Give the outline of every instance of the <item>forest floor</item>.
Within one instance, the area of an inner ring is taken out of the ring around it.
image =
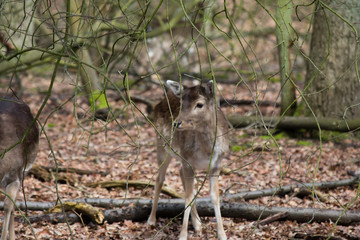
[[[55,202],[58,197],[63,201],[81,198],[110,198],[114,199],[129,198],[152,199],[153,188],[137,189],[131,187],[126,190],[121,188],[111,189],[87,187],[87,183],[116,180],[137,180],[154,181],[156,177],[156,134],[151,126],[139,112],[126,105],[116,92],[108,91],[108,98],[112,107],[124,111],[116,120],[109,123],[99,120],[91,121],[85,97],[73,98],[74,89],[70,79],[57,79],[50,98],[40,116],[46,134],[41,134],[40,149],[36,162],[39,166],[55,167],[55,160],[61,168],[75,168],[93,171],[93,174],[82,174],[66,173],[76,181],[75,185],[59,183],[56,188],[55,179],[44,183],[30,174],[23,183],[26,201]],[[259,190],[296,183],[320,182],[350,178],[349,172],[360,172],[360,141],[351,134],[343,134],[325,139],[313,138],[306,132],[293,138],[285,134],[277,134],[275,143],[261,127],[243,129],[230,129],[231,149],[223,161],[223,166],[232,170],[229,174],[220,175],[220,195]],[[124,221],[101,225],[76,223],[69,226],[65,223],[51,224],[44,222],[30,224],[16,223],[16,234],[19,239],[34,239],[32,228],[38,239],[70,239],[72,234],[74,239],[176,239],[180,232],[182,219],[178,218],[174,220],[159,218],[155,228],[148,227],[145,221],[140,222]],[[360,239],[360,223],[346,226],[336,225],[333,221],[300,223],[295,221],[275,221],[268,224],[257,226],[255,221],[237,218],[224,218],[224,229],[229,239]],[[341,209],[352,202],[348,209],[357,211],[360,207],[360,201],[356,199],[357,185],[321,191],[322,197],[289,195],[264,197],[242,202],[261,205],[329,209]],[[50,80],[30,75],[22,77],[24,89],[23,100],[30,105],[32,112],[36,114],[44,99]],[[215,217],[202,217],[203,230],[201,236],[194,233],[192,227],[189,228],[189,239],[216,239],[216,224]],[[132,96],[139,95],[155,102],[159,101],[163,95],[161,88],[154,84],[143,84],[130,92]],[[219,85],[222,95],[228,99],[252,99],[249,91],[243,84],[236,88],[232,85]],[[180,163],[173,160],[168,169],[165,183],[180,193],[183,192],[179,175]],[[278,83],[260,83],[257,90],[261,100],[275,101],[280,88]],[[255,115],[255,107],[247,106],[222,107],[226,114],[238,113],[246,115]],[[260,107],[262,114],[266,116],[278,116],[278,109],[274,107]],[[208,196],[208,180],[198,196]],[[28,211],[28,216],[42,214],[42,211]],[[146,106],[139,103],[139,108],[145,113]],[[16,200],[23,201],[24,197],[21,192]],[[170,198],[162,193],[159,198]],[[103,177],[99,171],[108,173]],[[250,84],[251,89],[256,87]]]

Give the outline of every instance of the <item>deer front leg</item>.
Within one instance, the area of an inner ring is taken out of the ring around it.
[[[6,189],[6,193],[7,193],[9,197],[6,196],[4,202],[4,211],[5,213],[4,220],[1,237],[1,240],[3,240],[7,239],[7,235],[9,231],[9,239],[11,240],[15,240],[14,223],[13,215],[14,207],[12,200],[14,200],[15,201],[19,187],[20,187],[20,183],[19,181],[15,181],[7,186]]]
[[[183,164],[183,166],[180,171],[181,171],[180,174],[183,182],[183,186],[185,191],[185,208],[183,219],[183,223],[181,231],[179,238],[179,240],[185,240],[187,239],[188,231],[188,226],[189,216],[194,202],[192,202],[194,198],[193,184],[194,180],[194,173],[193,169],[189,166],[184,166]]]
[[[192,223],[196,233],[199,234],[201,233],[201,221],[197,211],[195,201],[194,201],[191,207],[191,215]],[[185,188],[186,186],[184,178],[183,171],[180,171],[180,175],[181,179],[184,189],[185,193],[187,190]],[[191,189],[194,191],[194,197],[195,195],[195,190],[192,185]]]
[[[226,240],[227,238],[223,227],[223,223],[221,215],[219,199],[219,190],[218,179],[220,171],[220,168],[216,168],[211,172],[210,177],[210,194],[212,202],[214,207],[215,215],[217,223],[217,227],[218,239],[222,240]]]
[[[154,226],[156,223],[156,212],[157,212],[159,196],[164,182],[165,178],[166,171],[170,162],[170,158],[163,148],[162,146],[158,146],[157,155],[159,170],[156,180],[155,185],[154,196],[152,208],[150,215],[147,222],[149,226]]]

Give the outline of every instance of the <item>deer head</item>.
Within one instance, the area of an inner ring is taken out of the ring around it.
[[[176,116],[174,122],[174,127],[178,130],[194,130],[202,132],[206,131],[214,125],[215,119],[215,105],[213,87],[213,81],[211,80],[203,86],[201,85],[188,88],[181,85],[177,82],[169,80],[166,83],[172,92],[180,101],[180,107],[173,114]]]

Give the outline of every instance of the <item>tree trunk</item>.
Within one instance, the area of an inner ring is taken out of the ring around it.
[[[289,49],[291,40],[292,30],[291,25],[292,21],[291,17],[292,13],[292,1],[284,0],[278,0],[277,3],[276,17],[277,23],[276,30],[276,34],[278,46],[278,52],[280,71],[281,84],[282,88],[281,93],[281,114],[286,114],[284,115],[291,116],[295,112],[296,106],[296,101],[295,88],[291,81],[290,82],[291,74],[290,54]]]
[[[20,50],[32,47],[33,43],[34,24],[32,23],[34,11],[35,7],[33,1],[29,0],[23,1],[0,1],[0,31],[3,36],[4,43],[10,44]]]
[[[99,79],[97,71],[91,66],[94,66],[93,60],[94,56],[91,56],[88,49],[86,47],[82,47],[77,50],[77,56],[79,60],[79,68],[80,76],[88,96],[89,104],[90,102],[91,110],[95,113],[95,117],[106,120],[108,116],[108,103],[106,98],[103,92],[103,88],[102,84]],[[83,13],[81,11],[82,9],[81,2],[76,0],[70,0],[70,8],[71,16],[69,19],[69,23],[71,28],[71,32],[75,39],[75,40],[88,37],[87,35],[90,30],[91,26],[87,27],[86,26],[91,24],[84,23],[81,17]]]
[[[360,33],[360,16],[359,11],[360,5],[360,1],[356,0],[349,0],[345,1],[335,0],[325,0],[318,3],[315,13],[310,52],[310,62],[308,60],[305,89],[305,97],[315,114],[319,117],[333,117],[338,118],[343,117],[348,118],[360,118],[360,101],[359,88],[360,84],[357,78],[355,65],[357,64],[358,59],[357,37],[353,27]]]

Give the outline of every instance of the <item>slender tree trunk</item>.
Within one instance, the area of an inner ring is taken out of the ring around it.
[[[0,31],[3,36],[4,42],[5,42],[14,46],[18,49],[24,49],[33,46],[33,41],[34,25],[32,22],[32,18],[34,5],[33,1],[29,0],[19,1],[4,1],[0,0]]]
[[[36,7],[33,1],[29,0],[19,1],[6,1],[0,0],[0,66],[9,63],[3,59],[3,55],[11,55],[15,52],[32,47],[35,41],[34,32],[35,29],[33,19]],[[18,77],[16,69],[21,68],[22,64],[19,59],[15,59],[11,62],[15,63],[15,69],[12,73],[12,77],[8,85],[7,93],[14,91],[17,96],[20,97],[22,93],[22,86],[21,79]]]
[[[281,93],[281,113],[289,116],[293,115],[296,108],[296,104],[295,99],[296,98],[294,86],[290,80],[291,76],[291,72],[290,53],[289,49],[291,40],[292,30],[291,25],[292,21],[291,17],[292,13],[292,1],[286,0],[278,0],[277,3],[276,20],[277,18],[276,34],[278,45],[278,51],[280,71],[281,83],[282,88]]]
[[[359,15],[360,4],[360,0],[349,0],[345,1],[337,0],[326,0],[319,2],[315,10],[314,24],[313,28],[310,53],[310,57],[311,61],[308,62],[305,89],[305,96],[312,109],[318,117],[353,118],[360,118],[360,99],[359,90],[360,84],[358,79],[356,66],[358,63],[359,52],[357,44],[358,39],[353,28],[360,32],[360,13]]]
[[[103,92],[103,87],[101,83],[96,70],[89,66],[94,66],[93,59],[90,55],[89,51],[86,47],[82,47],[77,50],[79,60],[81,61],[81,65],[79,69],[81,79],[88,95],[88,98],[93,112],[100,110],[108,109],[108,105],[105,96]],[[90,31],[88,25],[84,24],[80,16],[82,15],[81,8],[82,10],[81,2],[76,0],[70,0],[70,12],[74,15],[68,19],[70,20],[71,31],[75,39],[80,37],[81,38],[86,37],[87,33],[86,31]],[[107,116],[107,110],[104,112],[105,116],[105,120]]]

